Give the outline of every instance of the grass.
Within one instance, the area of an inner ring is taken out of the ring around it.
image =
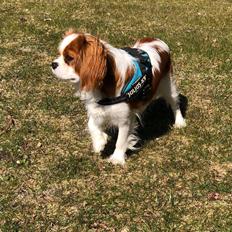
[[[232,231],[232,148],[231,104],[232,86],[231,75],[232,23],[231,19],[232,11],[231,1],[190,0],[130,1],[115,0],[83,1],[38,1],[23,0],[19,1],[1,1],[0,12],[0,143],[0,231],[170,231]],[[147,112],[150,116],[139,132],[144,140],[142,148],[128,159],[126,167],[113,166],[104,159],[92,153],[90,140],[86,127],[87,119],[84,107],[78,98],[73,97],[73,87],[66,83],[60,82],[51,74],[50,63],[57,54],[57,47],[63,33],[69,27],[97,35],[118,47],[128,45],[145,36],[159,37],[168,43],[172,51],[178,88],[188,101],[186,116],[188,125],[185,129],[177,130],[170,128],[171,117],[170,112],[160,100]]]

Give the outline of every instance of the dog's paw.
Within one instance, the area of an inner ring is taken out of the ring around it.
[[[109,158],[109,162],[115,165],[116,165],[118,164],[123,166],[124,164],[125,166],[125,154],[123,152],[115,151]]]
[[[95,153],[99,153],[104,150],[106,144],[108,139],[108,135],[106,133],[102,133],[102,136],[100,137],[95,138],[93,142],[93,149]]]
[[[174,127],[177,128],[181,128],[186,127],[186,123],[184,118],[179,118],[179,119],[175,121]]]
[[[177,110],[176,115],[176,117],[174,127],[177,128],[181,128],[186,127],[186,123],[185,120],[182,115],[180,110]]]

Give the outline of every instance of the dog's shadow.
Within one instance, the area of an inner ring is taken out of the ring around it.
[[[142,123],[138,120],[137,134],[140,140],[136,146],[141,147],[147,142],[154,139],[158,138],[166,134],[170,131],[171,127],[174,123],[174,117],[173,113],[171,109],[162,98],[156,100],[150,104],[141,116]],[[102,158],[108,158],[113,152],[115,148],[116,141],[118,133],[118,130],[115,128],[108,128],[107,132],[111,139],[108,142],[102,154]],[[188,100],[186,96],[179,94],[180,104],[180,108],[183,115],[185,118],[188,105]],[[130,156],[136,152],[131,151],[127,151],[127,155]]]

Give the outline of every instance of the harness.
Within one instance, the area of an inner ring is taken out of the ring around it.
[[[129,102],[137,100],[142,100],[146,99],[149,95],[151,91],[152,73],[152,67],[149,56],[146,52],[140,49],[127,47],[125,48],[121,48],[124,50],[132,56],[136,58],[133,62],[135,72],[131,80],[122,88],[121,95],[117,97],[105,98],[98,101],[97,103],[101,105],[110,105],[119,103],[124,102]]]

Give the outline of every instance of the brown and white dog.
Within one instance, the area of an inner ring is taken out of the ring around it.
[[[179,107],[178,93],[172,75],[172,68],[169,47],[162,41],[158,39],[146,38],[137,41],[133,47],[146,51],[149,56],[152,66],[152,71],[153,75],[151,93],[148,98],[134,101],[128,103],[124,102],[106,106],[96,103],[103,98],[119,96],[123,87],[132,77],[134,73],[134,66],[133,61],[135,58],[125,51],[114,47],[107,43],[89,34],[79,33],[68,31],[59,46],[59,50],[60,56],[52,62],[52,71],[58,78],[71,81],[75,84],[80,99],[84,101],[87,109],[89,119],[88,126],[92,139],[94,151],[98,153],[102,151],[106,145],[108,136],[104,131],[105,125],[113,125],[119,127],[118,136],[115,149],[109,160],[115,164],[124,164],[126,156],[127,149],[132,149],[138,140],[135,134],[136,122],[136,115],[144,111],[151,101],[159,97],[163,97],[172,108],[175,118],[175,127],[184,127],[186,124]]]

